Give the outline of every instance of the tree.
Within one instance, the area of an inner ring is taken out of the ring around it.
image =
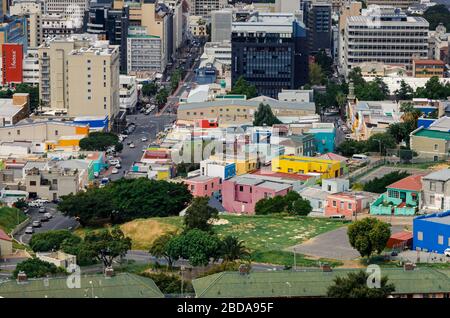
[[[270,106],[271,105],[260,103],[257,110],[254,115],[254,119],[253,124],[255,126],[261,126],[265,125],[270,126],[277,124],[281,124],[282,122],[274,115]]]
[[[173,262],[174,261],[171,254],[169,254],[168,249],[168,244],[170,240],[176,236],[176,232],[169,232],[167,233],[162,235],[155,239],[150,248],[149,251],[150,254],[158,258],[165,258],[167,262],[168,266],[168,268],[172,268]]]
[[[380,193],[384,193],[386,190],[386,186],[390,185],[391,184],[408,176],[410,174],[405,171],[395,171],[390,173],[389,173],[379,178],[377,177],[371,180],[364,184],[364,190],[369,192]]]
[[[321,67],[323,74],[327,77],[331,77],[331,76],[333,72],[332,66],[333,68],[333,60],[324,50],[320,50],[314,57],[317,64]]]
[[[131,247],[131,238],[125,236],[123,232],[118,228],[113,228],[111,231],[106,229],[98,232],[90,232],[85,236],[84,241],[82,248],[94,255],[98,260],[102,262],[105,267],[109,267],[112,266],[113,260],[118,257],[123,257]]]
[[[388,278],[385,276],[382,277],[380,283],[380,288],[370,288],[368,285],[369,274],[361,270],[361,271],[350,273],[345,277],[341,277],[339,276],[334,279],[334,284],[328,287],[327,296],[333,298],[386,298],[395,291],[395,287],[392,283],[388,284]]]
[[[359,252],[362,257],[370,257],[375,251],[378,255],[383,251],[391,235],[389,224],[381,221],[375,218],[368,217],[350,224],[347,231],[350,245]]]
[[[312,85],[320,85],[324,84],[325,80],[325,76],[320,65],[316,63],[314,63],[310,65],[309,70],[309,83]]]
[[[143,95],[146,96],[151,96],[155,95],[158,91],[158,86],[157,84],[152,82],[152,83],[142,85],[142,90],[141,90]]]
[[[37,258],[31,258],[17,264],[16,268],[13,273],[13,278],[17,278],[18,273],[23,271],[27,276],[29,278],[36,278],[45,277],[48,275],[53,275],[59,273],[64,273],[65,271],[61,268],[56,267],[54,264],[43,261]]]
[[[171,77],[171,91],[174,92],[177,88],[179,84],[182,79],[182,73],[183,73],[181,69],[178,69],[174,71]]]
[[[366,143],[367,150],[365,151],[374,152],[380,152],[381,149],[381,154],[386,154],[386,149],[391,149],[396,147],[396,141],[394,137],[390,134],[388,133],[377,133],[370,136]]]
[[[223,259],[224,262],[230,262],[239,259],[249,258],[250,254],[248,250],[244,245],[244,242],[239,240],[237,237],[228,235],[222,241],[220,247],[220,255]]]
[[[218,237],[207,232],[197,229],[193,229],[171,239],[167,245],[167,253],[174,259],[182,258],[187,259],[192,266],[205,266],[209,264],[211,258],[216,259],[219,255],[220,241]]]
[[[306,216],[307,215],[312,211],[312,207],[309,201],[303,198],[298,198],[293,204],[292,209],[292,213],[296,215],[302,216]]]
[[[284,211],[286,207],[286,203],[282,196],[275,196],[272,198],[268,197],[260,200],[255,204],[255,214],[258,215],[265,215],[275,213],[279,213]]]
[[[257,202],[255,206],[255,213],[258,215],[264,215],[276,213],[285,212],[295,215],[306,215],[311,212],[312,208],[309,201],[303,198],[295,191],[290,191],[284,196],[280,196],[278,195],[271,198],[270,197],[262,199]]]
[[[12,205],[16,208],[22,210],[24,210],[28,208],[28,204],[25,199],[20,199],[18,200]]]
[[[108,148],[112,146],[116,147],[120,144],[118,136],[116,134],[109,132],[92,132],[85,138],[81,139],[79,145],[82,150],[93,151],[104,151]]]
[[[209,206],[209,197],[195,197],[192,203],[187,209],[184,218],[185,232],[194,229],[199,229],[208,232],[212,232],[212,225],[208,222],[212,219],[217,219],[218,215],[218,209]]]
[[[418,98],[439,99],[446,99],[448,95],[449,97],[450,95],[450,83],[442,84],[437,76],[432,76],[426,83],[424,87],[418,87],[415,92],[414,96]]]
[[[59,250],[61,246],[64,241],[70,242],[73,245],[78,244],[82,241],[81,238],[73,234],[67,230],[53,230],[51,231],[36,233],[33,235],[29,243],[31,249],[35,252],[44,252],[54,250]]]
[[[340,153],[344,156],[350,157],[354,154],[358,154],[366,152],[367,146],[367,145],[366,141],[346,140],[345,140],[337,146],[336,151]]]
[[[396,99],[401,100],[411,100],[413,97],[414,89],[413,91],[412,87],[403,80],[401,80],[400,84],[400,88],[394,92]]]
[[[249,83],[245,80],[243,76],[240,76],[236,82],[235,83],[231,91],[231,94],[242,95],[246,95],[247,99],[250,99],[258,96],[257,90],[255,86]]]
[[[434,6],[430,7],[424,12],[423,16],[429,23],[429,29],[431,30],[435,30],[437,26],[441,23],[445,26],[447,30],[450,30],[450,12],[445,4],[439,4]]]
[[[166,104],[169,95],[169,91],[165,88],[162,88],[157,94],[155,98],[156,104],[160,107]]]

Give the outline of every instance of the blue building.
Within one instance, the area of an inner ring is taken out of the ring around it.
[[[11,43],[22,44],[25,53],[27,49],[27,21],[25,16],[19,17],[16,16],[12,17],[7,17],[6,15],[0,23],[0,44]]]
[[[195,74],[195,80],[199,85],[212,84],[216,82],[216,77],[217,71],[215,67],[211,64],[208,64],[204,67],[203,67],[196,69]]]
[[[416,217],[413,221],[413,250],[433,251],[442,254],[446,248],[450,248],[450,210],[446,212],[436,213]]]
[[[334,152],[335,148],[335,142],[336,132],[334,127],[318,127],[309,129],[308,134],[312,134],[314,137],[314,141],[316,152],[323,154],[330,152]]]
[[[74,118],[73,122],[79,124],[88,124],[90,129],[90,131],[107,131],[109,126],[108,127],[109,119],[108,121],[108,116],[80,116],[75,118]]]

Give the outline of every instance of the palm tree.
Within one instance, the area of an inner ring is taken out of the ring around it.
[[[237,237],[231,236],[226,236],[221,243],[220,254],[225,262],[234,261],[234,260],[247,258],[251,255],[248,250],[244,245],[244,241],[239,241]]]

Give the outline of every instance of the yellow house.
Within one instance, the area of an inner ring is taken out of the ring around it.
[[[224,161],[228,163],[234,163],[236,167],[236,175],[242,175],[248,173],[257,169],[257,155],[247,154],[245,155],[225,155],[227,156],[216,155],[210,156],[210,158],[209,159],[217,161]]]
[[[344,172],[344,163],[334,160],[321,159],[314,157],[283,156],[276,157],[272,161],[272,172],[295,173],[305,174],[310,173],[321,173],[323,179],[329,178],[333,178],[342,176]]]

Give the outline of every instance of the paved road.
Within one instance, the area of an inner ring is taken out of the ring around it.
[[[352,260],[361,256],[349,243],[347,233],[347,227],[342,227],[335,230],[319,235],[299,245],[288,248],[289,252],[295,250],[295,252],[315,257],[343,260]],[[395,233],[403,230],[403,226],[393,226],[390,232]]]
[[[386,166],[382,166],[379,168],[374,170],[366,175],[362,176],[358,181],[358,182],[365,183],[374,179],[375,178],[380,178],[389,173],[396,171],[406,171],[411,174],[414,174],[431,172],[433,170],[418,169],[412,168],[396,167]]]
[[[47,213],[48,212],[54,216],[50,220],[46,222],[42,222],[42,227],[38,228],[34,228],[36,234],[37,233],[44,232],[52,230],[56,230],[74,228],[78,226],[78,222],[73,218],[67,217],[63,215],[56,209],[56,205],[52,203],[44,204]],[[27,244],[30,240],[32,235],[30,234],[25,234],[25,228],[13,237],[20,242]],[[32,221],[39,220],[44,216],[43,212],[42,214],[38,212],[38,208],[30,208],[28,215],[31,217]]]

